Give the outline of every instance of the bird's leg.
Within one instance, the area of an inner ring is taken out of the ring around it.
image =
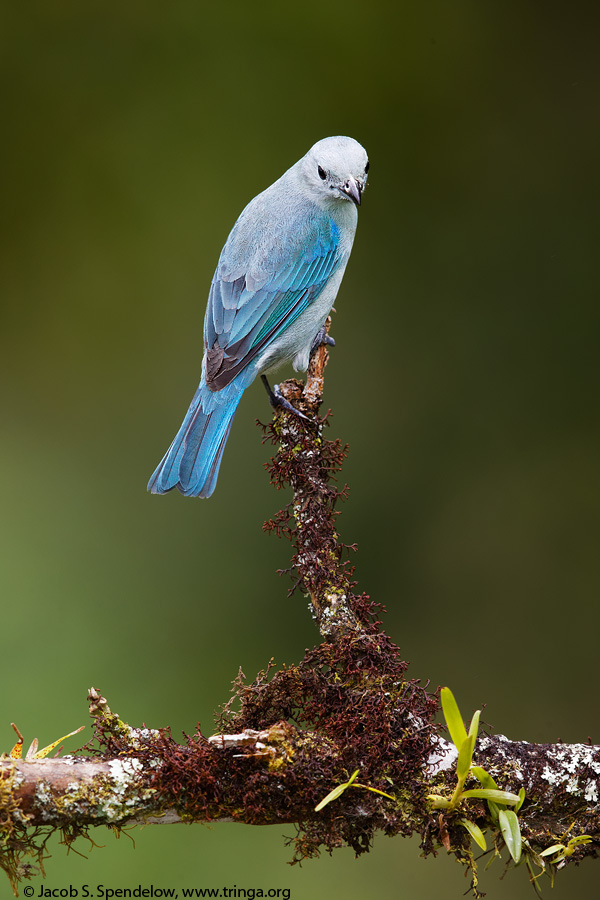
[[[321,345],[323,344],[327,346],[335,346],[335,341],[327,332],[326,327],[324,324],[317,333],[311,345],[310,355]]]
[[[308,422],[312,421],[309,417],[294,407],[282,394],[277,383],[272,389],[264,373],[261,378],[267,392],[271,406],[275,409],[282,408],[292,413],[298,417]]]

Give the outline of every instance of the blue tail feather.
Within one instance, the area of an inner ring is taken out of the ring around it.
[[[162,494],[176,488],[186,496],[209,497],[214,490],[223,453],[234,416],[245,386],[238,385],[234,382],[218,393],[211,392],[202,380],[198,388],[182,424],[168,451],[150,479],[147,489],[152,493]]]

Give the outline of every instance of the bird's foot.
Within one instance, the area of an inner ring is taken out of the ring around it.
[[[310,352],[311,356],[320,345],[335,346],[336,342],[327,332],[324,324],[317,333],[312,343]]]
[[[280,390],[279,385],[275,384],[272,389],[265,375],[261,375],[261,379],[268,393],[270,405],[275,409],[282,408],[292,413],[301,419],[307,422],[313,422],[310,418],[293,406],[283,395]]]

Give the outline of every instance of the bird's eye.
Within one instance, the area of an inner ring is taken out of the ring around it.
[[[367,174],[369,170],[370,164],[368,160],[365,166],[365,174]]]
[[[327,175],[326,171],[319,165],[318,168],[318,173],[321,179],[324,180],[326,179]]]

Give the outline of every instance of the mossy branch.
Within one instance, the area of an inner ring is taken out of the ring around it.
[[[470,838],[485,847],[485,831],[495,854],[508,845],[505,861],[525,861],[532,879],[594,854],[600,838],[600,748],[584,744],[536,745],[492,735],[479,736],[473,723],[468,736],[457,709],[446,709],[454,744],[442,737],[436,721],[439,696],[407,677],[400,651],[380,626],[381,607],[364,594],[356,594],[348,552],[337,531],[338,505],[347,492],[334,481],[348,448],[323,436],[327,418],[319,418],[327,351],[323,345],[312,356],[306,385],[291,379],[279,388],[311,421],[280,411],[263,431],[278,447],[268,467],[272,482],[279,489],[291,484],[292,501],[264,527],[291,539],[293,587],[310,597],[313,613],[324,639],[297,664],[274,671],[271,665],[248,684],[240,671],[232,698],[220,711],[217,734],[206,738],[199,729],[182,744],[173,740],[168,729],[132,728],[114,714],[98,691],[89,691],[90,713],[95,721],[95,738],[86,748],[89,755],[54,759],[21,758],[20,745],[0,761],[0,862],[14,885],[42,865],[45,843],[56,829],[68,845],[98,824],[120,829],[131,824],[235,820],[249,824],[295,823],[293,862],[347,844],[358,854],[369,849],[375,834],[419,835],[425,856],[443,847],[471,869],[473,893],[478,896],[477,873]],[[498,811],[492,798],[522,795],[526,795],[511,812]]]

